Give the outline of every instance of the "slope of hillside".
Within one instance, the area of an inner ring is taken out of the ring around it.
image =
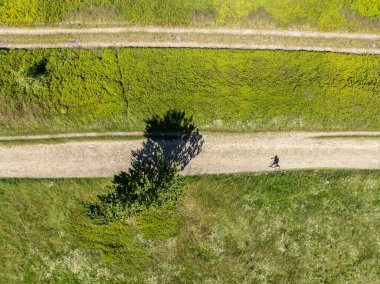
[[[71,0],[54,1],[44,0],[3,0],[0,5],[0,22],[9,25],[32,25],[46,23],[103,25],[107,25],[111,23],[140,25],[201,26],[233,26],[263,28],[275,28],[294,27],[300,29],[367,31],[378,31],[380,23],[380,3],[376,0],[292,0],[288,1],[276,0],[191,0],[184,1],[180,0],[86,0],[79,1]]]
[[[193,114],[197,125],[204,129],[233,130],[380,130],[380,115],[378,108],[380,101],[380,57],[373,55],[353,55],[329,53],[270,51],[213,50],[195,49],[159,49],[125,48],[121,49],[87,50],[0,50],[0,103],[0,130],[3,134],[12,133],[87,131],[128,130],[142,130],[145,119],[156,113],[161,114],[173,107]]]

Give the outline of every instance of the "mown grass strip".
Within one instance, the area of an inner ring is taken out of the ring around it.
[[[45,144],[62,144],[72,142],[98,141],[122,141],[139,140],[145,138],[142,136],[104,136],[98,135],[100,136],[84,137],[80,137],[58,138],[35,139],[24,139],[4,140],[0,140],[0,145],[9,146],[22,145]]]

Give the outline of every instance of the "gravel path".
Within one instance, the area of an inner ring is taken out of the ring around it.
[[[230,134],[204,134],[205,140],[201,154],[191,161],[183,174],[226,173],[249,171],[262,171],[269,170],[268,165],[272,156],[278,153],[283,170],[299,168],[363,168],[380,169],[380,133],[360,133],[356,132],[334,133],[319,133],[292,132],[286,133]],[[109,177],[121,170],[125,170],[129,167],[131,151],[141,147],[142,140],[132,140],[127,141],[108,141],[72,142],[61,144],[49,144],[6,146],[0,146],[0,177]],[[316,138],[325,135],[333,136],[346,135],[376,135],[376,137],[347,138]]]
[[[80,29],[58,28],[37,28],[33,29],[17,28],[4,28],[0,29],[0,35],[31,35],[78,34],[109,34],[132,33],[171,34],[175,34],[179,35],[184,34],[233,35],[252,35],[303,38],[355,39],[379,41],[380,34],[348,33],[317,32],[303,31],[273,30],[237,29],[228,29],[218,28],[214,29],[198,28],[171,28],[149,27],[127,27],[125,28],[115,27],[113,28],[94,28]],[[269,50],[286,50],[330,52],[350,53],[359,54],[380,54],[380,49],[376,44],[371,48],[353,48],[347,47],[341,48],[330,46],[323,47],[313,46],[304,46],[277,44],[262,44],[248,43],[250,44],[232,42],[218,43],[190,42],[175,42],[133,41],[128,41],[118,40],[116,41],[95,41],[67,43],[31,43],[23,44],[1,43],[0,47],[14,49],[60,48],[95,48],[118,47],[152,47],[175,48],[187,48],[246,49]]]

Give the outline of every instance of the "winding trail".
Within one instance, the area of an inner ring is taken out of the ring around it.
[[[68,42],[46,43],[14,43],[0,42],[0,48],[19,49],[58,48],[95,48],[118,47],[154,47],[177,48],[196,48],[241,49],[278,50],[298,50],[328,52],[335,52],[361,54],[380,54],[380,45],[379,47],[380,34],[352,33],[321,32],[278,30],[235,29],[217,28],[212,29],[202,28],[174,28],[152,27],[114,27],[112,28],[84,28],[80,29],[64,28],[35,28],[31,29],[21,28],[0,28],[0,36],[60,35],[65,34],[76,35],[89,34],[87,35],[106,34],[143,33],[152,35],[163,34],[168,34],[177,35],[178,40],[151,41],[147,40],[125,40],[121,39],[113,40],[102,40],[81,42],[81,40],[73,40]],[[342,47],[337,47],[332,44],[328,46],[304,45],[278,43],[262,44],[255,42],[244,43],[237,41],[216,42],[188,41],[181,42],[180,35],[204,35],[257,36],[263,36],[286,37],[296,39],[303,38],[326,39],[371,40],[371,46],[363,47],[353,47],[349,45]]]
[[[248,171],[262,171],[269,170],[268,166],[272,155],[279,154],[282,170],[301,168],[337,168],[380,169],[380,132],[319,132],[315,133],[305,132],[281,132],[279,133],[260,133],[248,134],[208,133],[204,135],[204,143],[202,152],[192,160],[184,171],[186,175],[213,173],[228,173]],[[61,144],[44,144],[9,146],[0,145],[0,177],[30,177],[34,178],[61,177],[109,177],[122,170],[127,170],[130,162],[131,151],[141,148],[143,140],[69,142]]]

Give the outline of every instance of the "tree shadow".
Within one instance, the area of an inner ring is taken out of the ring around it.
[[[146,126],[144,133],[144,137],[148,138],[143,144],[143,148],[132,152],[132,159],[139,161],[145,161],[153,164],[153,161],[158,157],[162,157],[167,164],[172,165],[176,165],[182,170],[186,167],[191,160],[201,152],[204,140],[198,129],[194,124],[192,116],[186,117],[185,111],[169,110],[161,117],[157,115],[153,115],[150,119],[145,120]]]
[[[36,63],[31,67],[28,69],[27,70],[26,74],[31,77],[37,78],[38,77],[46,74],[47,72],[46,66],[48,62],[47,59],[42,59],[42,60]]]

